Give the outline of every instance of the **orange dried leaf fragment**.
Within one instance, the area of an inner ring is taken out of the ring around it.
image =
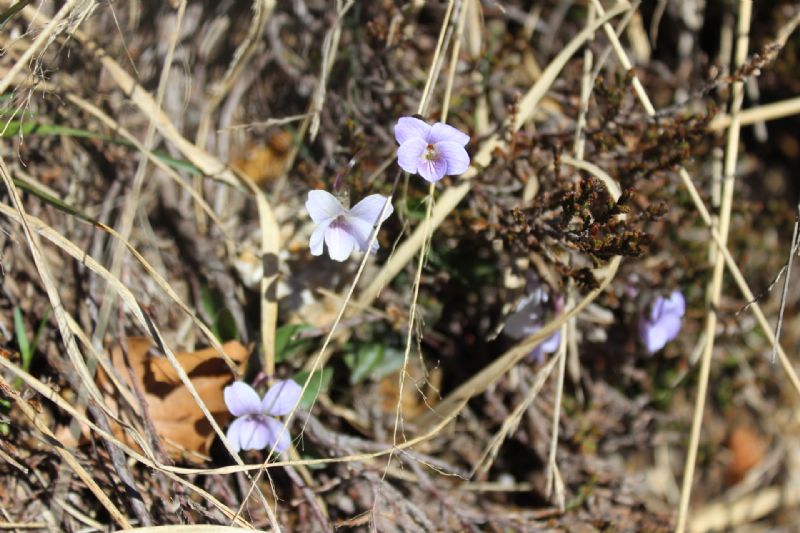
[[[735,484],[742,480],[748,472],[762,461],[768,449],[767,444],[763,436],[756,432],[754,428],[744,425],[740,425],[733,429],[728,439],[728,447],[732,454],[730,463],[727,466],[727,476],[729,481]]]
[[[235,150],[232,162],[233,166],[245,174],[258,184],[268,183],[280,177],[286,170],[286,166],[292,146],[292,134],[287,131],[280,131],[270,136],[266,144],[253,142],[246,145],[243,149]]]

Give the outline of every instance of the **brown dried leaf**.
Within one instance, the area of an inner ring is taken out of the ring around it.
[[[279,177],[284,173],[292,142],[292,134],[287,131],[281,131],[272,135],[265,145],[257,142],[249,143],[242,152],[234,155],[232,165],[245,174],[258,184],[268,183]]]
[[[130,336],[127,340],[128,350],[127,362],[120,344],[113,346],[111,350],[112,362],[118,376],[126,385],[131,386],[131,374],[135,381],[135,385],[144,397],[150,419],[165,448],[173,458],[197,459],[197,455],[206,456],[215,435],[211,426],[167,359],[156,352],[150,339]],[[201,398],[218,423],[223,427],[231,418],[224,403],[223,388],[234,380],[224,360],[211,348],[189,353],[177,353],[176,357],[188,375]],[[235,340],[222,345],[227,354],[243,368],[249,354],[249,349]],[[108,395],[107,403],[119,411],[118,395],[114,392],[111,382],[103,372],[98,372],[98,386]],[[119,427],[114,427],[115,434],[129,444],[134,445]]]
[[[732,431],[728,440],[728,446],[732,454],[732,459],[727,467],[727,474],[728,480],[732,483],[736,483],[742,480],[749,470],[756,466],[762,461],[767,450],[767,445],[763,437],[750,427],[746,426],[737,426]]]

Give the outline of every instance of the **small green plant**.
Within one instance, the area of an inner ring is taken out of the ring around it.
[[[36,353],[41,336],[50,316],[50,309],[48,309],[38,326],[37,330],[32,342],[30,340],[25,329],[25,325],[22,313],[20,307],[15,307],[13,314],[16,338],[21,357],[21,364],[22,368],[25,372],[29,372],[34,354]],[[17,380],[14,385],[18,387],[21,381]]]
[[[21,367],[25,372],[29,372],[33,359],[38,347],[44,327],[48,321],[50,313],[50,309],[48,309],[38,326],[37,331],[32,341],[29,338],[25,328],[24,319],[20,307],[14,307],[13,316],[15,335],[21,359]],[[9,410],[11,405],[10,400],[0,399],[0,407],[4,410]],[[7,435],[9,430],[8,424],[0,424],[0,435]],[[18,378],[13,381],[13,387],[19,390],[22,386],[22,380]]]
[[[277,329],[275,339],[275,346],[276,362],[283,362],[288,360],[298,352],[309,340],[305,338],[297,338],[297,334],[312,327],[306,324],[287,324]]]
[[[230,310],[225,306],[221,296],[217,291],[213,290],[206,286],[201,287],[201,304],[205,313],[211,322],[210,327],[212,332],[219,341],[223,342],[238,339],[239,335],[235,320]]]
[[[354,385],[362,382],[367,379],[379,380],[401,368],[403,364],[403,351],[376,343],[368,343],[359,345],[344,355],[345,364],[350,368],[350,384]]]

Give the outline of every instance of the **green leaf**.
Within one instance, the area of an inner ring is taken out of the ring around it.
[[[307,324],[287,324],[277,329],[275,339],[275,346],[276,362],[282,362],[288,360],[299,351],[304,344],[308,342],[308,339],[295,339],[296,335],[300,332],[312,328]]]
[[[217,309],[221,306],[217,293],[205,285],[200,286],[200,303],[207,317],[215,317],[217,313]]]
[[[389,346],[385,351],[384,356],[380,362],[374,367],[372,374],[372,378],[376,380],[380,380],[402,368],[404,360],[404,351]]]
[[[102,225],[96,220],[59,199],[36,187],[29,183],[23,181],[17,178],[12,178],[15,185],[21,189],[26,191],[36,196],[45,202],[66,213],[77,217],[96,226]]]
[[[226,307],[219,311],[215,318],[213,330],[218,339],[222,342],[225,342],[238,339],[238,329],[232,312]]]
[[[22,367],[26,372],[29,369],[32,357],[31,347],[29,341],[25,328],[24,320],[21,311],[19,307],[14,307],[13,316],[16,337],[22,360]]]
[[[391,347],[387,348],[380,343],[361,344],[357,349],[346,354],[343,359],[351,371],[350,384],[354,385],[362,382],[367,379],[379,380],[402,367],[404,355],[402,351]]]
[[[360,345],[354,352],[347,353],[344,357],[344,361],[351,371],[349,383],[353,385],[360,383],[371,376],[376,367],[382,362],[385,351],[384,345],[374,343]]]
[[[322,371],[315,371],[312,376],[308,386],[299,403],[299,407],[307,410],[311,408],[320,392],[328,388],[333,375],[333,368],[326,368]],[[309,375],[309,371],[300,371],[291,378],[300,385],[304,385]]]
[[[13,137],[19,134],[28,135],[60,135],[77,138],[89,138],[109,141],[110,139],[88,130],[63,126],[55,124],[41,123],[26,121],[9,121],[4,127],[1,137],[8,138]]]
[[[221,342],[238,339],[238,328],[232,312],[224,305],[224,301],[219,291],[212,289],[204,284],[200,290],[200,304],[205,314],[211,321],[210,328],[215,337]]]

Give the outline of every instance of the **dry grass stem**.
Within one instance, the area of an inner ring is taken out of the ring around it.
[[[690,437],[685,464],[683,480],[677,518],[676,532],[681,533],[685,530],[688,517],[689,505],[703,415],[704,410],[715,338],[717,319],[716,310],[719,306],[725,263],[722,256],[717,254],[710,286],[710,308],[706,316],[705,338],[706,342],[700,361],[697,390]],[[735,81],[732,86],[731,95],[731,111],[732,121],[728,131],[723,171],[722,198],[718,230],[721,238],[721,244],[725,245],[728,239],[737,159],[738,155],[740,127],[738,115],[743,103],[743,82]],[[747,57],[752,0],[742,0],[739,4],[739,20],[734,62],[734,68],[740,68]]]

